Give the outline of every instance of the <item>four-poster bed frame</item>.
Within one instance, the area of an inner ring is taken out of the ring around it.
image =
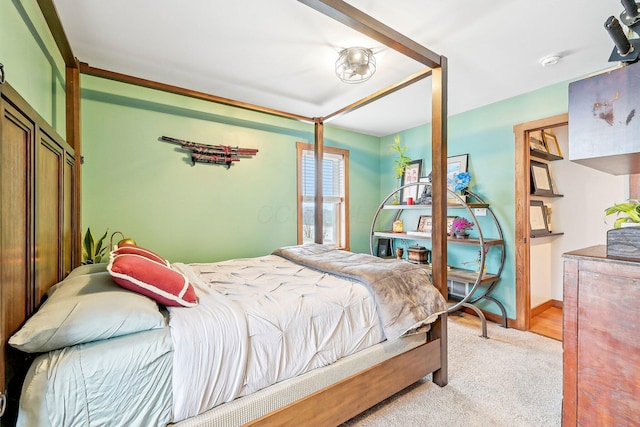
[[[73,254],[64,256],[75,266],[79,264],[81,243],[80,216],[80,171],[81,151],[80,128],[80,73],[91,75],[164,91],[313,124],[316,160],[316,227],[322,227],[322,161],[324,145],[324,124],[333,118],[357,109],[430,76],[432,80],[432,137],[433,225],[434,230],[432,243],[433,263],[433,282],[443,295],[447,296],[446,269],[447,261],[445,224],[446,212],[447,118],[447,60],[341,0],[298,0],[310,7],[423,64],[427,67],[401,81],[341,109],[319,118],[312,118],[237,101],[187,89],[91,67],[75,58],[60,22],[52,0],[37,0],[42,12],[64,60],[66,69],[66,145],[73,151],[71,188],[73,203],[64,203],[65,218],[70,217],[71,241],[67,250]],[[256,421],[251,425],[271,425],[297,421],[302,416],[324,425],[340,423],[433,372],[433,381],[442,386],[447,383],[447,360],[446,313],[432,325],[428,342],[414,349],[346,379]],[[3,324],[20,325],[36,307],[32,300],[29,308],[23,313],[2,312]],[[9,330],[4,330],[1,368],[3,368]],[[4,383],[6,370],[2,369],[0,380]],[[322,236],[322,232],[316,230],[315,236]],[[26,282],[33,282],[31,273]],[[37,289],[40,294],[47,289]],[[39,246],[36,240],[32,247]]]

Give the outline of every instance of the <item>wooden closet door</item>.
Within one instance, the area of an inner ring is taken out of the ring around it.
[[[35,305],[39,305],[43,296],[51,286],[63,278],[63,219],[64,200],[62,196],[64,187],[63,174],[65,163],[64,150],[51,138],[43,132],[38,132],[39,140],[36,156],[36,175],[35,198],[36,202],[35,219]]]
[[[0,384],[4,393],[6,381],[11,379],[6,377],[7,341],[10,335],[17,330],[33,309],[33,299],[31,269],[32,259],[30,255],[33,235],[31,225],[31,199],[33,154],[32,150],[35,131],[33,123],[4,100],[0,100],[1,123],[0,129],[0,314],[3,321],[0,331],[1,337],[2,353],[0,359]]]
[[[76,229],[75,219],[75,215],[77,203],[77,199],[75,195],[76,181],[76,165],[75,158],[67,152],[65,155],[65,161],[63,177],[63,195],[62,199],[63,207],[63,276],[66,277],[76,265],[75,248],[74,242]]]

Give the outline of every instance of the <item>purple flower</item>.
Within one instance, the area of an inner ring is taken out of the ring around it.
[[[452,234],[463,232],[468,229],[472,228],[475,224],[462,217],[456,217],[453,221],[451,226],[451,230]]]

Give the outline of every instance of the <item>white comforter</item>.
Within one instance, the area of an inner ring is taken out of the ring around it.
[[[217,405],[258,390],[280,381],[332,363],[338,359],[382,341],[384,336],[378,320],[375,302],[369,291],[360,284],[300,266],[275,255],[256,258],[232,260],[211,264],[173,264],[189,277],[200,299],[200,304],[193,308],[170,308],[171,318],[170,325],[172,338],[175,345],[173,371],[173,420],[177,421],[196,415]]]
[[[174,264],[195,286],[200,305],[189,308],[169,308],[169,327],[67,347],[38,356],[31,367],[21,396],[19,426],[100,426],[104,425],[161,426],[197,415],[216,406],[336,361],[341,358],[371,346],[385,339],[381,318],[411,314],[403,329],[409,333],[447,307],[444,299],[435,291],[436,300],[430,302],[422,287],[430,287],[428,275],[423,269],[410,269],[403,265],[379,265],[383,260],[376,260],[377,267],[365,273],[365,282],[355,278],[353,263],[364,264],[366,259],[344,260],[346,253],[331,255],[340,258],[339,267],[340,277],[298,264],[276,255],[206,264]],[[390,298],[400,291],[391,285],[390,277],[394,275],[409,275],[398,282],[410,295],[409,301],[396,305],[402,298]],[[410,281],[419,288],[409,292]],[[381,269],[382,276],[368,276]]]

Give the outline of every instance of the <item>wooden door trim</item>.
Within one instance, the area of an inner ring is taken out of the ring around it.
[[[531,313],[530,300],[530,246],[529,207],[530,199],[529,193],[530,171],[529,165],[530,157],[529,146],[527,142],[529,132],[542,129],[549,129],[568,125],[568,113],[562,114],[515,125],[513,129],[515,136],[515,236],[516,248],[515,253],[516,315],[515,328],[522,330],[529,330]]]

